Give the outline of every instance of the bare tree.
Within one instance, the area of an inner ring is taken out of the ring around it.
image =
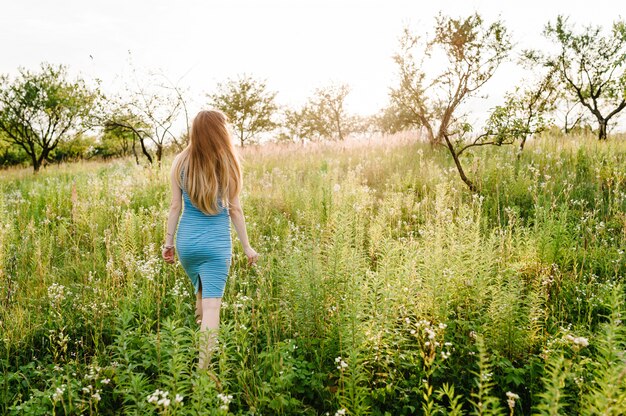
[[[159,166],[162,159],[164,147],[169,141],[179,145],[176,136],[173,131],[174,127],[186,105],[180,90],[169,85],[165,85],[160,77],[148,76],[142,78],[146,81],[140,82],[136,76],[134,85],[126,85],[125,95],[120,95],[111,100],[111,108],[105,123],[106,127],[126,130],[132,132],[140,143],[143,153],[151,164],[154,160],[148,149],[148,142],[156,148],[154,155]]]

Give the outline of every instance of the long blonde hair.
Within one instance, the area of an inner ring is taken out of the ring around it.
[[[199,111],[194,120],[191,129],[189,145],[179,154],[174,163],[174,169],[178,186],[185,190],[194,206],[206,214],[215,215],[220,211],[218,199],[222,201],[222,206],[227,207],[230,201],[239,194],[242,184],[242,177],[240,164],[231,140],[227,125],[227,118],[222,112],[213,110]],[[184,176],[184,185],[180,180]]]

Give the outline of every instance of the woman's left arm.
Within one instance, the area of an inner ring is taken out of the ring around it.
[[[174,263],[174,237],[182,208],[182,192],[177,183],[175,170],[173,165],[170,177],[171,182],[172,196],[167,223],[167,228],[165,242],[162,251],[162,255],[164,260],[169,263]]]

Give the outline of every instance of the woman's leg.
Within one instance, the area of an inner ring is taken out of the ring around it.
[[[197,293],[196,296],[196,307],[195,311],[196,321],[197,324],[201,324],[203,315],[202,312],[202,299],[201,292],[202,294],[202,289],[200,288]]]
[[[206,298],[201,299],[202,311],[202,317],[200,329],[202,333],[201,338],[202,336],[199,361],[199,365],[202,369],[207,368],[213,350],[217,341],[220,315],[221,298]]]

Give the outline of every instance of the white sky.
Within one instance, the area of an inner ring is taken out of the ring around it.
[[[399,35],[406,24],[421,33],[432,32],[434,17],[439,11],[456,17],[479,11],[488,23],[500,17],[512,32],[519,49],[546,46],[540,34],[545,24],[560,14],[568,15],[573,23],[610,25],[618,17],[626,15],[626,3],[615,0],[524,1],[468,0],[411,1],[405,0],[291,0],[238,0],[232,1],[164,0],[3,0],[0,9],[0,73],[16,74],[18,67],[36,69],[42,61],[67,64],[72,72],[102,79],[105,90],[113,91],[120,75],[129,71],[128,50],[132,52],[133,65],[140,70],[162,70],[172,81],[184,76],[181,84],[189,87],[192,92],[195,110],[207,101],[205,95],[220,81],[245,73],[267,80],[269,87],[279,92],[277,99],[281,104],[296,105],[302,104],[315,88],[334,82],[348,83],[353,88],[346,105],[350,111],[361,113],[373,113],[387,104],[388,89],[395,83],[395,66],[391,57],[397,49]],[[490,95],[495,98],[518,81],[520,73],[510,64],[488,86]]]

